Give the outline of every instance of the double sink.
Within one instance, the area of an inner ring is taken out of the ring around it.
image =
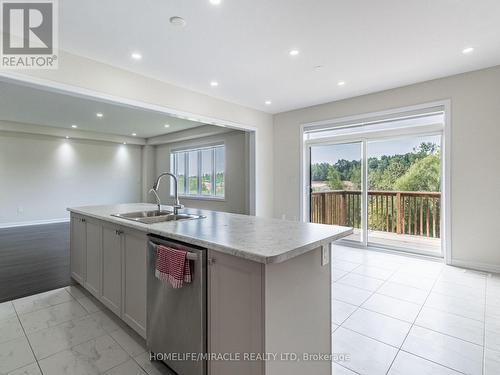
[[[150,211],[142,211],[126,213],[118,214],[112,214],[112,216],[124,219],[138,222],[146,224],[151,224],[155,223],[172,221],[191,220],[205,218],[201,215],[185,214],[176,214],[171,211],[160,210],[152,210]]]

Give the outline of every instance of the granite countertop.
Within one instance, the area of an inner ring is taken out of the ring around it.
[[[122,226],[215,250],[261,263],[280,263],[297,256],[344,237],[352,233],[352,228],[347,227],[289,221],[252,216],[186,208],[180,212],[207,216],[202,219],[145,224],[112,216],[112,214],[151,210],[155,210],[158,206],[151,204],[133,203],[112,205],[75,207],[67,208],[70,212],[117,224]],[[169,209],[167,205],[162,208]]]

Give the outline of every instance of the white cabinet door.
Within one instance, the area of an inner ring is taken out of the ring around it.
[[[118,226],[104,224],[102,228],[102,294],[101,301],[116,314],[121,316],[122,302],[122,263],[123,259],[122,252],[122,232]]]
[[[147,277],[147,236],[139,232],[131,231],[126,231],[123,240],[124,269],[123,280],[123,320],[142,336],[146,338],[146,315],[147,291],[146,287]]]
[[[208,289],[209,352],[216,353],[263,353],[263,348],[263,273],[263,265],[258,263],[237,257],[209,250],[208,271],[209,284]],[[235,374],[248,375],[259,375],[264,374],[263,361],[209,361],[209,375],[231,375]]]
[[[88,219],[87,218],[86,237],[86,271],[85,288],[97,298],[101,298],[101,284],[102,248],[102,223]]]
[[[85,278],[86,254],[86,225],[85,218],[73,214],[71,217],[70,248],[70,261],[71,277],[80,284],[84,285]]]

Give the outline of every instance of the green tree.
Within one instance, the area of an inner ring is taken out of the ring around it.
[[[422,142],[419,146],[418,148],[414,148],[414,152],[426,156],[431,154],[435,154],[439,149],[439,145],[435,143],[431,142]]]
[[[312,180],[315,181],[326,181],[328,178],[328,173],[331,166],[329,163],[323,162],[324,163],[319,163],[313,164],[311,170],[312,176]]]
[[[351,172],[350,181],[352,182],[353,186],[354,189],[359,190],[361,189],[361,166],[357,165],[353,167]]]
[[[328,185],[331,190],[339,190],[343,189],[343,185],[341,180],[341,176],[339,172],[336,168],[332,167],[329,169],[328,176]]]
[[[395,187],[397,190],[408,191],[440,191],[440,157],[439,152],[435,154],[430,154],[414,163],[403,176],[397,179],[395,183]]]
[[[398,160],[392,160],[388,166],[383,173],[382,178],[382,184],[381,188],[384,190],[391,190],[394,188],[396,181],[400,178],[407,172],[408,168],[405,164]]]

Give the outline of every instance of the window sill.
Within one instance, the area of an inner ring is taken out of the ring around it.
[[[194,200],[210,201],[221,202],[225,202],[227,198],[223,197],[212,197],[208,196],[190,195],[179,195],[180,200],[181,199]],[[171,196],[172,199],[175,197]]]

